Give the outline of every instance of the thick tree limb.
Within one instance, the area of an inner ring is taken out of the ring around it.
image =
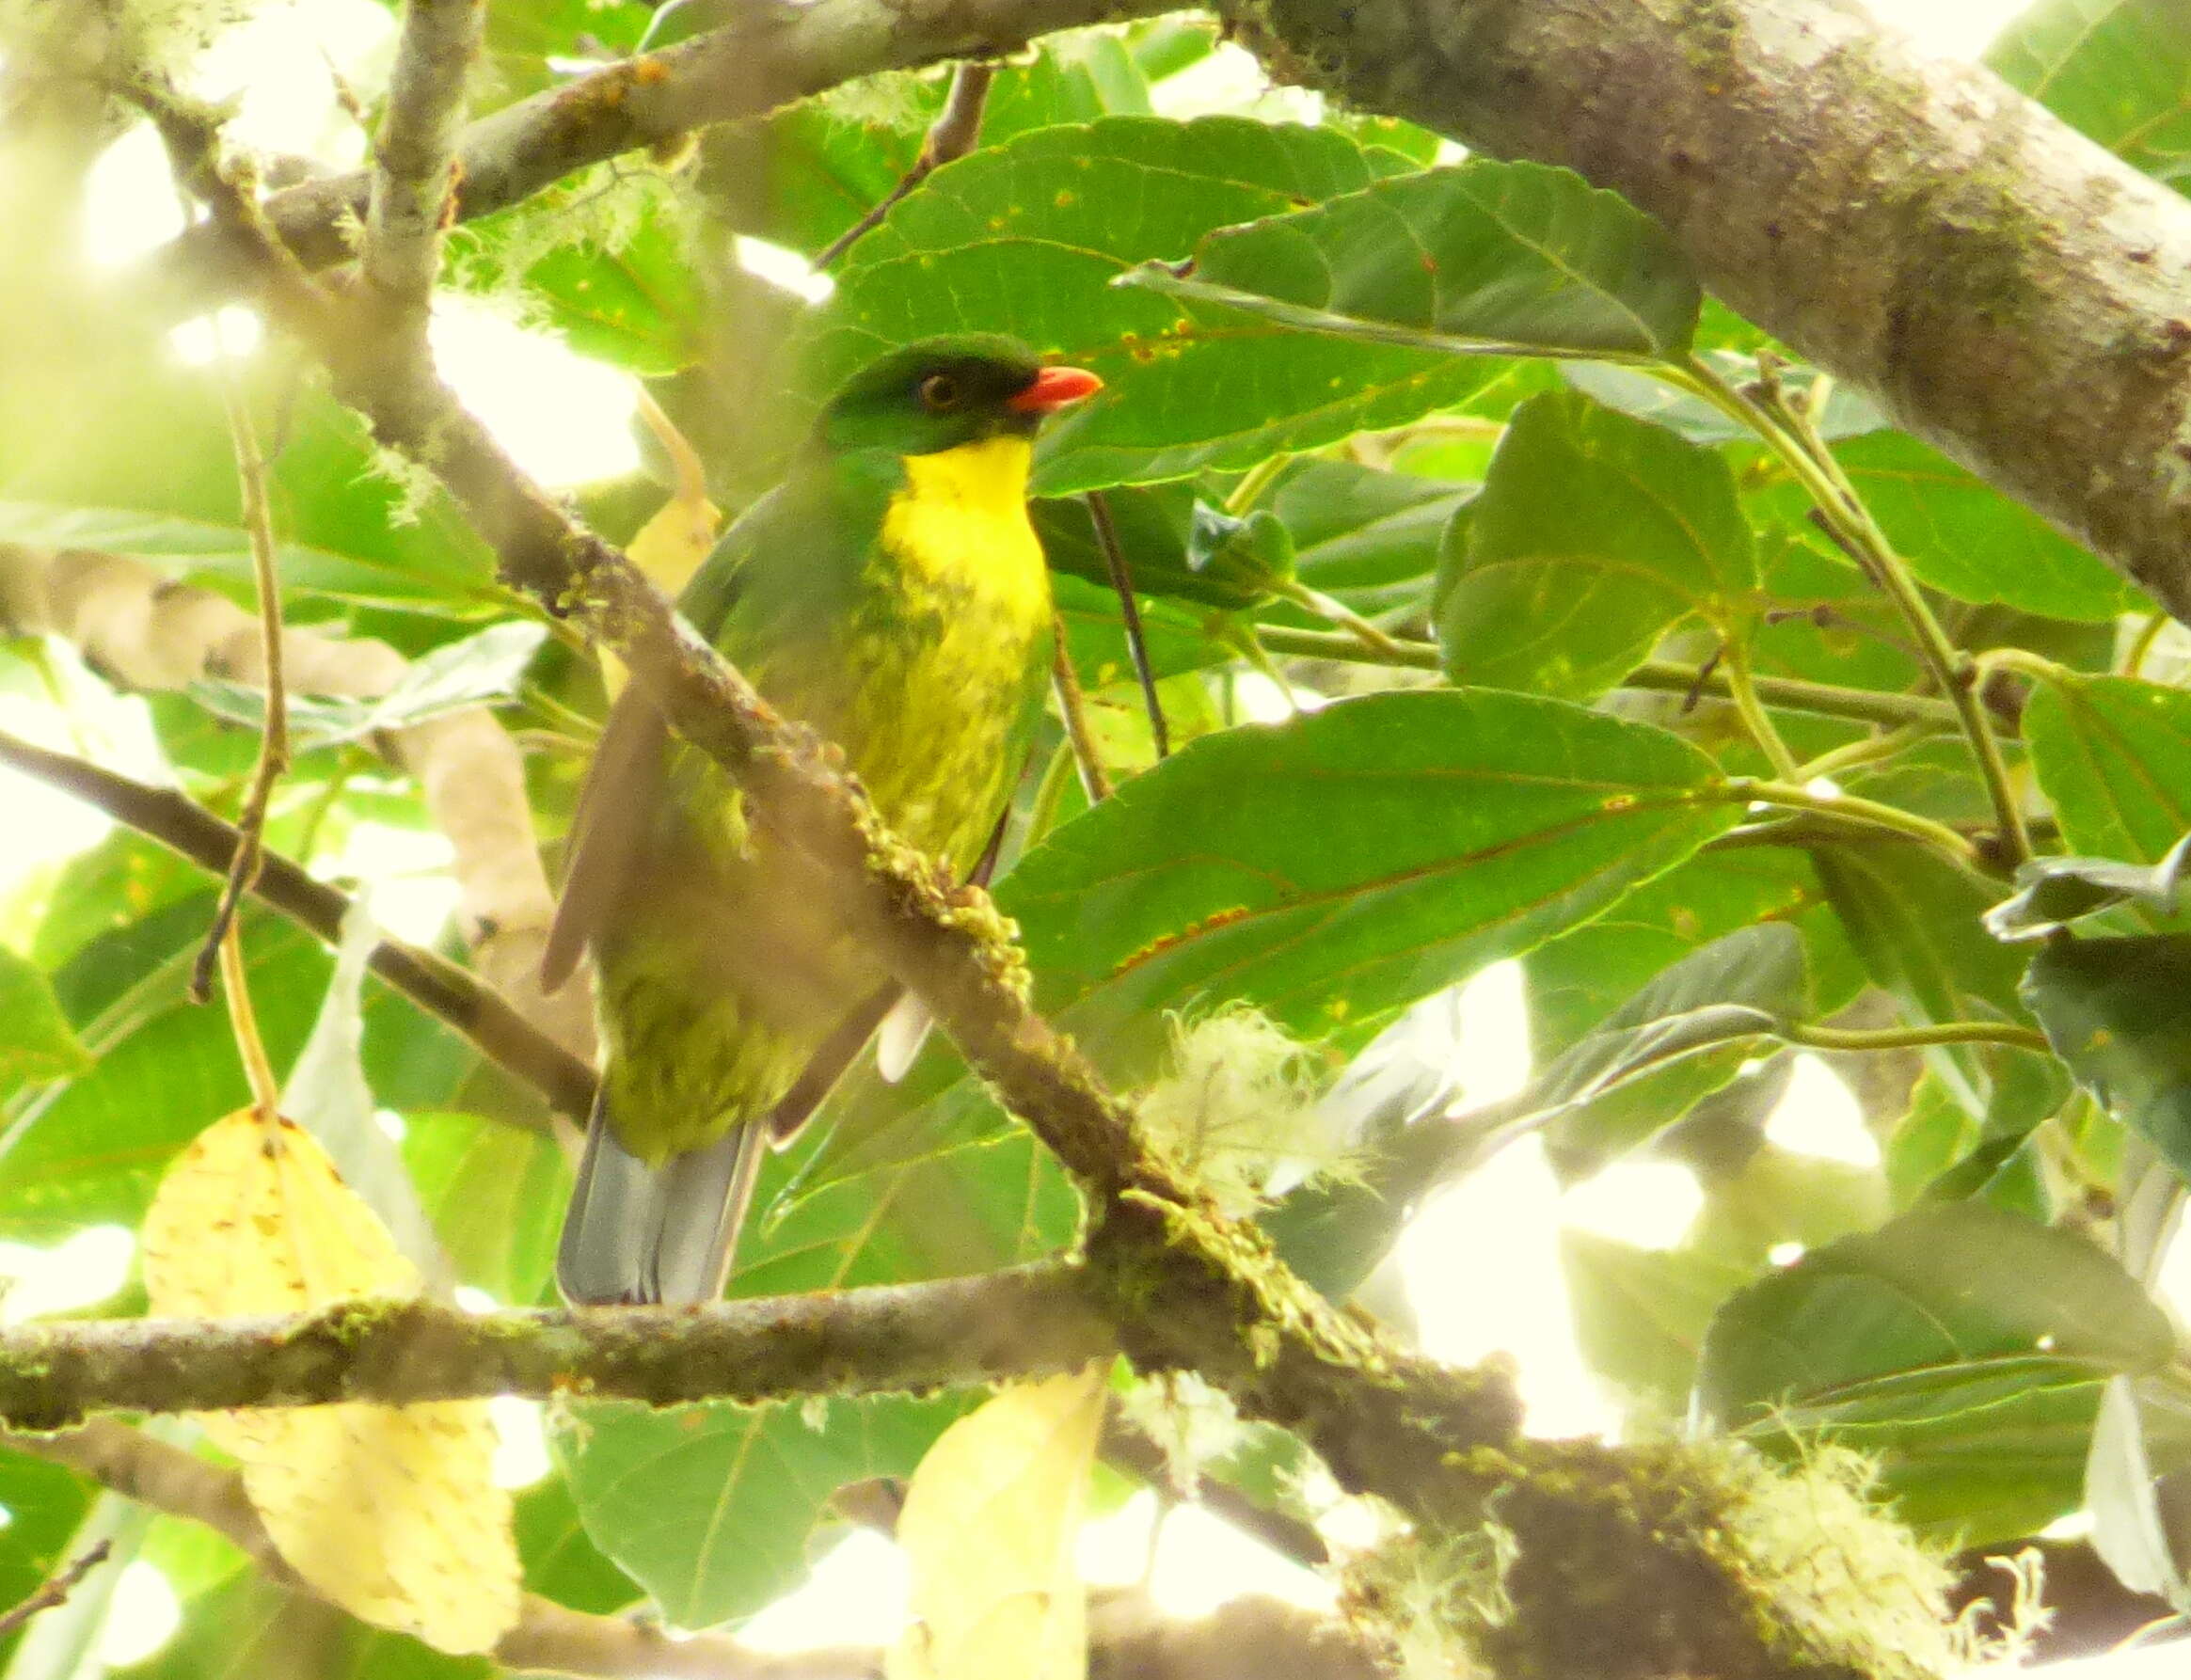
[[[286,1318],[233,1321],[117,1320],[15,1326],[0,1332],[0,1424],[51,1430],[104,1411],[175,1412],[362,1402],[394,1404],[510,1394],[544,1399],[571,1394],[672,1404],[709,1398],[746,1402],[960,1386],[1073,1370],[1116,1350],[1116,1339],[1081,1268],[1055,1262],[970,1279],[723,1302],[703,1308],[469,1312],[427,1299],[360,1300]]]
[[[954,58],[1006,56],[1052,30],[1177,9],[1171,0],[955,0],[940,7],[913,0],[819,0],[807,6],[747,0],[730,24],[675,45],[616,64],[494,113],[466,129],[457,151],[453,217],[468,221],[521,201],[577,169],[722,121],[754,116],[878,71],[916,68]],[[135,283],[159,307],[180,316],[258,284],[259,265],[250,251],[219,228],[198,228],[152,254],[134,271]],[[370,177],[361,171],[300,185],[272,196],[265,207],[270,226],[308,269],[326,268],[354,255],[341,230],[367,211]]]
[[[1924,58],[1853,6],[1816,0],[1274,0],[1253,20],[1257,40],[1275,68],[1361,107],[1425,123],[1490,153],[1567,165],[1655,214],[1673,230],[1707,288],[1819,365],[1878,395],[1901,423],[2083,539],[2181,617],[2191,617],[2191,329],[2181,277],[2191,266],[2191,202],[2086,140],[1982,69]]]
[[[590,1112],[595,1084],[593,1069],[523,1018],[506,1000],[466,970],[434,953],[385,936],[368,959],[372,972],[427,1011],[468,1037],[484,1054],[541,1090],[554,1107],[576,1117]],[[0,763],[70,793],[218,876],[230,869],[242,837],[236,829],[177,791],[151,787],[83,761],[0,733]],[[283,856],[266,853],[252,888],[255,896],[332,944],[338,943],[351,900]]]
[[[673,1640],[652,1626],[619,1617],[589,1615],[528,1593],[517,1623],[492,1653],[500,1667],[606,1677],[643,1676],[672,1680],[866,1680],[881,1672],[873,1653],[816,1651],[784,1657],[754,1652],[728,1638],[707,1634]],[[240,1474],[117,1422],[103,1420],[49,1436],[15,1434],[0,1438],[8,1448],[72,1468],[106,1487],[166,1514],[210,1527],[234,1544],[271,1581],[308,1595],[312,1591],[288,1565],[249,1500]]]

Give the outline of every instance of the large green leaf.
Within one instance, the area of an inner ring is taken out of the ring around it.
[[[1141,261],[1179,257],[1205,232],[1364,186],[1405,162],[1324,130],[1213,118],[1187,123],[1112,117],[1084,128],[1040,129],[939,169],[846,257],[834,297],[815,312],[799,351],[800,386],[812,401],[884,348],[929,334],[975,329],[1009,331],[1101,373],[1107,390],[1050,426],[1037,468],[1037,488],[1046,494],[1186,475],[1205,466],[1243,468],[1278,451],[1315,448],[1364,428],[1398,425],[1465,398],[1499,371],[1497,363],[1297,334],[1229,309],[1209,309],[1110,283]]]
[[[1339,599],[1364,616],[1420,605],[1438,561],[1442,535],[1458,510],[1473,497],[1474,485],[1411,473],[1375,470],[1349,461],[1309,458],[1290,464],[1274,483],[1265,503],[1292,533],[1295,576],[1304,583]]]
[[[1752,1276],[1748,1271],[1713,1257],[1686,1250],[1648,1250],[1580,1230],[1567,1229],[1560,1233],[1560,1258],[1572,1306],[1578,1342],[1593,1371],[1625,1395],[1644,1398],[1662,1419],[1679,1419],[1685,1413],[1705,1336],[1721,1303]]]
[[[1534,398],[1516,412],[1467,519],[1453,527],[1457,545],[1440,579],[1437,624],[1444,669],[1454,680],[1592,700],[1615,685],[1644,658],[1666,629],[1693,613],[1724,631],[1747,610],[1757,580],[1753,538],[1738,504],[1731,472],[1720,454],[1571,392]]]
[[[1697,947],[1744,927],[1776,921],[1816,922],[1825,900],[1808,854],[1792,848],[1760,847],[1706,852],[1642,886],[1611,911],[1530,954],[1526,963],[1532,1048],[1542,1060],[1554,1057],[1614,1010],[1651,977]],[[1839,990],[1813,1001],[1823,1012],[1848,1000]]]
[[[36,964],[0,945],[0,1092],[88,1072],[92,1060],[59,1008],[44,973]]]
[[[2180,184],[2191,164],[2191,19],[2175,0],[2043,0],[2017,18],[1986,55],[1987,66],[2062,119],[2148,174]]]
[[[2023,731],[2033,767],[2070,848],[2091,856],[2149,864],[2160,862],[2191,827],[2191,693],[2129,678],[2065,675],[2061,680],[2038,684],[2024,711]]]
[[[2088,550],[2056,531],[2042,519],[1905,432],[1876,431],[1837,443],[1833,452],[1891,543],[1923,582],[1961,601],[2003,604],[2051,618],[2100,621],[2136,607],[2143,597]],[[1762,499],[1791,522],[1802,518],[1809,500],[1788,483]]]
[[[1731,1297],[1714,1320],[1700,1363],[1697,1396],[1707,1416],[1770,1444],[1818,1431],[1880,1456],[1887,1485],[1909,1520],[1980,1542],[2025,1532],[2077,1504],[2089,1430],[2105,1377],[2157,1369],[2173,1357],[2174,1337],[2166,1316],[2118,1265],[2088,1241],[1975,1201],[1924,1205],[1873,1232],[1833,1243]]]
[[[1213,233],[1197,246],[1188,276],[1159,268],[1135,276],[1140,282],[1189,298],[1231,305],[1286,325],[1352,336],[1365,342],[1420,345],[1463,352],[1485,349],[1599,357],[1675,358],[1689,348],[1701,295],[1675,244],[1659,225],[1611,192],[1593,188],[1572,171],[1533,163],[1474,159],[1368,187],[1305,211]]]
[[[570,1181],[570,1170],[551,1135],[465,1114],[440,1113],[408,1116],[402,1155],[458,1281],[483,1290],[500,1302],[522,1306],[548,1302],[550,1259]]]
[[[655,1410],[634,1403],[595,1403],[576,1406],[550,1439],[588,1530],[603,1552],[648,1590],[672,1625],[701,1628],[757,1610],[799,1583],[805,1571],[807,1539],[832,1493],[848,1482],[875,1477],[910,1475],[931,1442],[970,1403],[961,1396],[923,1400],[889,1397],[828,1402],[825,1408],[744,1407],[718,1403]]]
[[[1021,925],[1041,1006],[1123,1085],[1151,1077],[1167,1048],[1166,1014],[1246,1001],[1301,1038],[1358,1037],[1420,997],[1585,922],[1734,822],[1707,759],[1668,733],[1548,700],[1486,690],[1429,690],[1363,695],[1275,726],[1242,727],[1199,740],[1053,833],[997,885],[998,904]],[[933,1147],[937,1138],[996,1125],[995,1112],[947,1051],[934,1047],[897,1088],[857,1075],[838,1095],[831,1170]]]
[[[2056,940],[2035,955],[2024,981],[2024,995],[2053,1045],[2083,1085],[2123,1123],[2145,1135],[2182,1177],[2191,1180],[2191,937],[2175,934],[2127,939]]]
[[[1917,847],[1892,845],[1823,847],[1814,853],[1815,865],[1838,919],[1871,980],[1896,998],[1911,1020],[1934,1023],[1978,1019],[2013,1019],[2020,1009],[2016,990],[2025,959],[2018,949],[2002,944],[1988,934],[1982,917],[1997,893],[1974,876]],[[1957,1048],[1929,1052],[1929,1063],[1974,1117],[1986,1113],[1993,1083],[1990,1070],[1995,1055],[2022,1054]]]

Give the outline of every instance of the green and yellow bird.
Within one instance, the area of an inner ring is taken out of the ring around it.
[[[851,378],[827,404],[786,479],[734,524],[678,599],[681,611],[781,711],[835,742],[893,830],[965,878],[996,831],[1040,712],[1054,639],[1046,566],[1025,506],[1033,436],[1046,415],[1100,388],[1084,370],[1042,366],[1025,345],[1008,338],[968,335],[920,341],[881,357]],[[886,977],[796,879],[776,840],[748,825],[738,787],[718,767],[670,735],[659,711],[632,689],[613,707],[580,804],[572,860],[542,972],[551,989],[592,951],[606,1064],[558,1254],[558,1284],[573,1304],[707,1301],[719,1295],[754,1181],[787,1096],[832,1036],[871,1016]]]

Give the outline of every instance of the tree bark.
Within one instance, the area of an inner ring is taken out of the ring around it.
[[[1361,106],[1452,134],[1488,153],[1565,165],[1654,214],[1674,231],[1707,289],[1820,366],[1877,395],[1895,420],[2076,535],[2182,619],[2191,608],[2191,304],[2180,277],[2191,264],[2191,203],[2081,136],[1982,69],[1925,58],[1849,0],[1271,0],[1253,8],[1249,33],[1276,71]]]

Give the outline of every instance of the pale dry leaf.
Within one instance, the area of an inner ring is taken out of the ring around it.
[[[913,1477],[897,1531],[912,1568],[912,1623],[888,1659],[887,1680],[1082,1680],[1087,1669],[1086,1596],[1076,1567],[1076,1543],[1103,1412],[1106,1370],[1099,1364],[1082,1372],[1006,1389],[946,1431],[932,1446]]]
[[[411,1634],[446,1653],[486,1652],[517,1620],[520,1578],[508,1494],[491,1479],[496,1435],[484,1402],[443,1402],[398,1408],[360,1404],[212,1413],[201,1419],[211,1439],[239,1459],[247,1493],[284,1559],[312,1588],[363,1621]],[[368,1207],[342,1183],[317,1141],[287,1119],[267,1125],[248,1108],[212,1125],[168,1168],[141,1231],[143,1271],[153,1314],[220,1318],[294,1312],[362,1296],[417,1295],[421,1277]]]

